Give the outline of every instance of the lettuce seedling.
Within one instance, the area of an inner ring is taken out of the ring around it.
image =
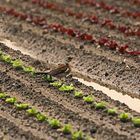
[[[33,76],[35,73],[35,68],[30,66],[26,66],[26,68],[24,65],[23,70],[23,71],[27,73],[31,73]]]
[[[22,61],[17,59],[18,60],[15,60],[11,62],[13,67],[17,69],[22,69],[23,65],[23,62]]]
[[[0,49],[0,55],[4,54],[3,53]]]
[[[133,121],[134,126],[139,127],[140,127],[140,118],[132,118],[132,123]]]
[[[4,101],[7,103],[12,104],[16,103],[16,98],[14,97],[12,98],[8,98]]]
[[[81,91],[75,91],[74,93],[74,97],[77,98],[82,98],[83,96],[83,92]]]
[[[117,113],[117,109],[113,108],[114,109],[107,109],[107,113],[110,115],[116,115]]]
[[[11,56],[4,54],[3,53],[0,57],[2,61],[4,61],[8,63],[11,63],[12,61],[12,60]]]
[[[104,102],[98,102],[100,103],[95,103],[95,108],[98,109],[105,109],[106,107],[106,103]]]
[[[54,82],[55,81],[53,77],[50,75],[46,75],[42,78],[45,80],[49,82]]]
[[[2,54],[3,56],[3,53],[0,49],[0,58],[1,56]]]
[[[29,105],[27,104],[16,104],[14,105],[18,108],[17,109],[21,110],[25,110],[29,108]]]
[[[94,97],[90,95],[89,95],[85,97],[83,97],[83,100],[87,103],[92,103],[94,101]]]
[[[74,90],[74,86],[71,84],[72,85],[67,85],[63,84],[59,89],[59,91],[64,91],[69,92]]]
[[[9,96],[5,93],[0,93],[0,99],[4,99]]]
[[[72,131],[72,126],[69,124],[65,124],[62,129],[59,130],[62,131],[63,134],[70,134]]]
[[[25,111],[29,114],[27,115],[33,116],[37,116],[35,115],[39,112],[34,108],[32,108]]]
[[[49,84],[54,87],[59,87],[57,88],[61,87],[62,83],[58,81],[55,81],[52,83]]]
[[[60,121],[56,119],[50,119],[52,120],[48,120],[49,125],[53,128],[56,129],[60,127],[61,125]]]
[[[72,133],[72,139],[75,140],[83,140],[84,139],[84,135],[82,131],[76,131]]]
[[[36,116],[37,120],[41,122],[45,121],[47,118],[46,116],[40,113],[39,112]]]
[[[130,120],[130,115],[127,113],[122,113],[119,115],[119,119],[123,122],[128,122],[126,121]]]

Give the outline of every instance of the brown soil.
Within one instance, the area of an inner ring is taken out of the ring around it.
[[[140,116],[140,113],[134,111],[118,101],[113,100],[100,91],[94,89],[83,84],[72,78],[74,76],[93,81],[134,97],[140,98],[140,56],[133,56],[104,48],[76,39],[70,38],[68,36],[49,30],[45,31],[39,27],[0,12],[0,41],[7,39],[15,43],[19,51],[9,48],[9,45],[4,45],[4,43],[0,43],[0,49],[14,58],[20,58],[26,65],[30,65],[34,67],[39,71],[46,71],[52,69],[60,64],[68,64],[71,70],[70,74],[64,73],[55,76],[58,78],[68,84],[73,84],[78,90],[82,90],[85,95],[94,95],[97,102],[102,101],[106,101],[109,108],[117,107],[119,112],[128,112],[135,116]],[[4,62],[0,61],[0,90],[5,92],[12,97],[16,97],[19,101],[29,103],[43,113],[52,118],[56,118],[60,120],[64,123],[70,123],[75,130],[82,130],[85,134],[98,140],[140,140],[140,129],[134,126],[131,122],[123,123],[116,117],[107,115],[106,110],[97,110],[89,104],[86,104],[83,100],[74,98],[73,94],[60,92],[55,88],[49,85],[49,83],[43,80],[41,75],[34,77],[19,70],[16,70]],[[40,123],[35,119],[31,117],[28,117],[25,111],[19,111],[12,105],[7,104],[2,100],[0,103],[0,139],[13,140],[37,140],[41,139],[52,140],[62,140],[71,139],[69,135],[65,135],[56,130],[52,129],[47,123]],[[138,37],[126,37],[122,34],[106,28],[100,28],[97,24],[84,23],[72,17],[68,17],[64,14],[60,14],[56,12],[41,8],[38,6],[32,4],[30,0],[19,0],[18,2],[15,0],[8,2],[4,0],[0,0],[0,6],[15,8],[19,11],[30,13],[34,15],[41,15],[47,17],[49,23],[57,22],[69,27],[78,28],[76,29],[94,34],[98,39],[102,36],[108,36],[123,44],[129,44],[133,50],[140,50],[140,41]],[[86,13],[89,12],[96,13],[103,18],[107,16],[112,19],[118,24],[123,23],[134,26],[137,21],[135,19],[123,18],[118,15],[112,15],[99,9],[83,6],[76,4],[74,0],[68,2],[65,0],[54,0],[52,1],[60,3],[64,6],[70,6],[77,11],[79,10]],[[106,0],[104,1],[114,5],[121,6],[126,9],[134,11],[138,9],[138,5],[130,8],[130,3],[121,5],[121,0],[114,2],[111,0]]]

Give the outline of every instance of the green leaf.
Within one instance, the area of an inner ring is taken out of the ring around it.
[[[82,131],[76,131],[72,133],[72,139],[75,140],[83,140],[84,139],[84,135]]]
[[[74,97],[77,98],[82,98],[83,96],[83,92],[81,91],[75,91],[74,93]]]
[[[27,73],[31,73],[33,76],[35,73],[35,68],[30,66],[26,66],[26,68],[24,65],[23,70],[23,71]]]
[[[64,127],[59,130],[61,131],[65,134],[70,134],[72,131],[72,126],[70,124],[66,124],[63,126]]]
[[[34,108],[30,108],[32,109],[28,109],[26,112],[29,114],[27,115],[33,116],[37,116],[35,115],[39,112]]]
[[[20,110],[25,110],[29,108],[29,105],[27,104],[15,104],[16,107]]]
[[[58,81],[54,81],[56,82],[50,83],[51,86],[56,87],[61,87],[62,83]]]
[[[45,121],[47,118],[46,116],[40,113],[39,112],[36,116],[37,120],[41,122]]]
[[[52,120],[48,120],[49,125],[53,128],[56,129],[60,127],[61,125],[59,120],[55,119],[50,119]]]
[[[67,91],[65,92],[73,91],[74,90],[74,86],[71,84],[72,85],[67,85],[63,84],[59,89],[59,91]]]
[[[54,82],[54,80],[52,76],[50,75],[46,75],[42,78],[45,80],[49,82]]]
[[[107,112],[109,115],[116,115],[117,113],[117,109],[113,108],[114,109],[108,109]]]
[[[0,49],[0,56],[4,54],[3,53]]]
[[[12,61],[12,60],[11,56],[4,54],[3,53],[0,57],[1,60],[7,62],[7,63],[11,63]]]
[[[94,97],[90,95],[83,97],[83,100],[87,103],[92,103],[94,101]]]
[[[5,93],[0,93],[0,99],[4,99],[9,96]]]
[[[16,102],[16,98],[14,97],[12,98],[8,98],[4,101],[7,103],[14,104]]]
[[[139,127],[140,127],[140,118],[132,118],[132,123],[133,121],[134,126]]]
[[[119,115],[119,119],[123,122],[128,122],[126,121],[130,120],[130,115],[127,113],[122,113]]]
[[[23,62],[22,61],[17,59],[18,60],[15,60],[11,62],[13,67],[19,69],[21,69],[23,66]]]
[[[98,109],[105,109],[106,107],[106,103],[104,102],[99,102],[95,104],[95,108]]]

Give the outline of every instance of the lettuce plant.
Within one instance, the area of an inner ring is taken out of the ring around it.
[[[62,83],[58,81],[55,81],[49,84],[54,87],[59,87],[57,88],[61,87]]]
[[[30,66],[24,66],[23,69],[23,71],[27,73],[31,73],[33,76],[35,73],[35,68]]]
[[[117,113],[117,109],[113,108],[114,109],[107,109],[107,113],[110,115],[116,115]]]
[[[69,92],[74,90],[74,86],[71,84],[72,85],[67,85],[63,84],[59,89],[59,91],[65,91]]]
[[[83,140],[84,139],[84,135],[82,131],[76,131],[72,133],[72,139],[75,140]]]
[[[28,104],[24,104],[20,103],[21,104],[16,104],[14,105],[18,108],[17,109],[21,110],[25,110],[29,108],[29,105]]]
[[[31,116],[36,116],[38,112],[35,108],[31,108],[31,109],[26,110],[27,114]]]
[[[39,112],[36,116],[37,120],[41,122],[45,121],[47,118],[46,116],[40,113]]]
[[[11,63],[12,61],[12,60],[11,56],[4,54],[3,53],[0,57],[1,60],[7,62],[7,63]]]
[[[61,125],[60,121],[56,119],[50,119],[52,120],[48,120],[49,125],[53,128],[56,129],[60,127]]]
[[[82,98],[83,96],[83,92],[81,91],[75,91],[74,93],[74,97],[77,98]]]
[[[13,67],[18,69],[22,69],[23,65],[23,62],[22,61],[17,59],[18,60],[15,60],[11,62]]]
[[[3,53],[0,49],[0,56],[4,54]]]
[[[70,134],[72,131],[72,126],[70,124],[66,124],[63,126],[64,127],[59,130],[63,132],[62,133],[66,134]]]
[[[133,121],[134,126],[139,127],[140,127],[140,118],[132,118],[132,123]]]
[[[85,97],[83,97],[83,100],[87,103],[92,103],[94,101],[94,97],[90,95],[89,95]]]
[[[95,103],[95,108],[98,109],[105,109],[106,107],[106,103],[104,102],[97,102],[99,103]]]
[[[8,98],[4,101],[7,103],[12,104],[16,103],[16,98],[14,97],[10,97],[12,98]]]
[[[0,99],[4,99],[9,96],[5,93],[0,93]]]
[[[130,120],[130,115],[127,113],[122,113],[119,115],[119,119],[123,122],[128,122],[126,121]]]
[[[53,77],[52,76],[47,74],[47,75],[44,76],[43,79],[49,82],[54,82],[55,81]]]

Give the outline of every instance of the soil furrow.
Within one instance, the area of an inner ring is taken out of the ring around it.
[[[75,48],[79,48],[83,47],[83,50],[81,48],[80,52],[81,51],[86,50],[88,54],[89,53],[94,55],[103,56],[113,61],[118,61],[120,62],[125,61],[128,65],[132,65],[138,67],[139,67],[139,58],[133,56],[133,57],[123,54],[124,55],[118,55],[115,51],[113,52],[102,47],[101,48],[97,46],[97,47],[90,44],[90,45],[76,42],[72,42],[74,41],[70,38],[69,40],[64,39],[66,38],[64,37],[66,36],[62,37],[55,35],[55,38],[51,33],[43,34],[43,32],[39,28],[35,28],[24,23],[22,23],[22,26],[18,24],[12,25],[5,22],[2,24],[1,25],[1,36],[4,36],[0,38],[9,38],[10,36],[10,40],[15,42],[18,43],[18,48],[22,50],[23,48],[23,52],[31,53],[33,58],[35,54],[37,56],[41,53],[45,53],[46,49],[47,48],[43,45],[53,42],[50,40],[53,40],[54,44],[59,44],[59,48],[61,49],[61,46],[65,46],[65,51],[66,49],[70,50],[67,47],[71,46],[76,50]],[[36,42],[38,45],[42,45],[39,47],[41,48],[39,53],[36,54],[32,52],[32,49],[36,48]],[[67,53],[65,52],[68,58],[69,56],[67,55],[71,55],[72,58],[73,56],[73,54],[71,52]],[[62,63],[63,63],[67,60],[68,59],[63,56],[64,59],[67,59],[63,61],[62,62],[61,56],[56,56],[61,59]],[[9,19],[6,19],[12,21],[12,19],[8,17],[7,18]],[[21,36],[21,30],[22,32],[23,37],[19,37]],[[45,41],[45,44],[43,43],[44,41],[42,40],[47,40],[49,41]],[[49,44],[51,48],[51,46],[53,45]],[[29,48],[30,44],[32,46]],[[19,42],[23,42],[22,44]],[[28,51],[26,50],[27,48],[28,50]],[[13,35],[14,33],[14,37]],[[17,39],[18,37],[18,41]],[[4,22],[4,19],[3,20]],[[38,39],[35,39],[36,38]],[[61,51],[60,52],[61,54]],[[74,54],[74,51],[73,52]]]
[[[124,10],[126,10],[134,12],[139,11],[137,9],[140,7],[137,5],[131,5],[133,4],[133,0],[129,0],[132,2],[128,2],[128,0],[119,0],[115,1],[111,0],[104,0],[105,1],[104,2],[114,6],[116,6]],[[104,1],[102,0],[97,0],[101,2],[102,1]]]
[[[16,140],[14,139],[19,140],[19,139],[22,140],[34,140],[32,139],[37,140],[44,140],[38,136],[35,136],[36,133],[32,134],[27,128],[25,130],[25,127],[20,126],[16,123],[15,122],[15,118],[13,119],[14,118],[9,118],[9,116],[2,111],[1,111],[0,110],[0,127],[1,125],[0,129],[2,133],[3,131],[4,136],[1,138],[8,138],[8,140],[14,140],[12,139]],[[1,105],[1,110],[4,108]],[[48,140],[50,140],[49,138]]]
[[[0,0],[0,140],[96,140],[140,140],[140,47],[140,22],[139,0],[123,0],[114,1],[112,0],[47,0]]]
[[[81,12],[83,11],[89,13],[93,13],[93,15],[96,15],[96,12],[99,16],[99,17],[103,18],[107,18],[106,17],[113,20],[114,21],[124,23],[128,25],[130,24],[131,25],[135,25],[135,24],[137,21],[135,19],[127,17],[123,17],[119,14],[109,14],[111,13],[107,11],[100,8],[99,8],[92,6],[88,5],[90,6],[87,5],[79,4],[79,2],[77,2],[74,0],[69,1],[63,0],[52,0],[56,2],[61,2],[63,4],[68,5],[72,7],[76,7],[74,8],[77,9],[78,12],[79,8]]]
[[[87,25],[84,21],[84,19],[86,19],[86,16],[84,16],[84,18],[83,18],[79,16],[79,18],[72,18],[75,16],[68,16],[68,14],[61,12],[57,12],[60,10],[51,10],[46,7],[47,8],[43,7],[45,8],[40,8],[39,4],[35,4],[34,7],[31,3],[31,1],[26,1],[28,2],[22,1],[20,2],[24,2],[23,7],[24,10],[29,12],[29,11],[33,11],[34,13],[34,14],[38,15],[39,14],[43,16],[43,15],[48,17],[50,20],[50,17],[52,21],[57,21],[62,23],[60,24],[65,24],[71,26],[69,23],[73,23],[73,27],[75,26],[76,28],[80,26],[81,27],[84,29],[87,29],[87,31],[91,31],[88,29],[94,29],[98,28],[98,32],[93,30],[92,34],[93,32],[95,35],[95,32],[96,32],[96,36],[97,35],[98,35],[100,31],[101,33],[102,31],[104,35],[106,35],[105,32],[107,32],[109,28],[105,27],[106,30],[102,30],[104,29],[104,27],[101,31],[101,27],[103,27],[103,22],[104,24],[105,19],[99,19],[97,24],[93,23],[95,24],[88,22]],[[110,32],[113,32],[111,33],[110,34],[110,38],[112,34],[113,36],[114,34],[114,40],[116,36],[119,37],[121,37],[117,34],[122,32],[119,31],[119,28],[117,28],[117,30],[115,31],[110,29]],[[127,34],[123,34],[122,35],[122,36],[123,41],[126,37],[127,39],[129,38],[132,42],[133,40],[133,39],[138,40],[137,36],[135,33],[136,37],[137,38],[132,38],[131,40],[131,37],[130,38],[125,35]],[[20,7],[21,6],[16,3],[16,2],[12,1],[9,5],[12,5],[16,7]],[[51,4],[58,5],[59,8],[59,6],[63,8],[64,6],[62,4],[58,3],[49,3]],[[92,15],[85,13],[82,14],[84,15],[88,15],[87,17],[94,17],[94,15],[90,14]],[[140,28],[133,28],[133,26],[131,26],[132,30],[132,31],[137,30]],[[119,26],[123,24],[121,23],[119,24],[115,24],[116,27],[119,27]],[[78,20],[75,23],[74,19]],[[125,25],[127,29],[128,26]],[[33,9],[37,9],[36,11]],[[73,10],[74,12],[75,14],[75,10]],[[129,35],[132,36],[130,35],[134,36],[132,34]],[[68,9],[68,7],[65,8]],[[95,25],[93,26],[90,25]],[[131,30],[130,28],[129,31]],[[29,10],[26,10],[27,9]],[[78,15],[78,12],[77,13]],[[64,20],[61,20],[62,19]],[[89,28],[90,27],[92,28]],[[124,35],[124,38],[123,36]]]
[[[75,112],[75,111],[78,112],[79,114],[81,114],[80,116],[90,120],[90,121],[96,122],[98,117],[97,117],[97,115],[95,114],[95,112],[90,111],[88,108],[86,108],[85,109],[82,107],[83,105],[81,103],[79,104],[79,103],[77,104],[75,103],[76,101],[75,101],[72,103],[72,100],[71,101],[68,99],[68,97],[66,98],[64,96],[62,98],[60,98],[61,95],[57,91],[53,92],[53,94],[55,94],[55,92],[57,92],[55,96],[56,96],[56,100],[55,98],[54,95],[52,95],[52,93],[50,94],[47,92],[47,93],[45,91],[48,91],[48,88],[45,89],[45,87],[44,86],[42,87],[43,89],[39,88],[42,93],[45,94],[47,98],[51,98],[51,100],[55,100],[55,101],[60,103],[66,106],[65,107],[68,109],[69,108],[74,112]],[[106,124],[107,120],[109,121],[106,117],[105,120],[103,118],[101,119],[101,118],[98,119],[98,121],[101,126],[101,124],[104,124],[104,126],[106,126],[105,124]],[[31,82],[30,80],[31,83],[32,83],[33,88],[36,87],[36,89],[38,89],[37,87],[39,86],[39,85],[38,86]],[[91,112],[89,116],[87,111]],[[57,97],[58,94],[59,94],[59,97]],[[99,115],[99,112],[96,113]],[[75,106],[71,106],[71,104]],[[80,104],[82,105],[81,107],[80,107]],[[104,114],[104,117],[105,117],[105,114],[103,113]],[[112,128],[112,126],[109,126],[110,127]],[[26,85],[28,82],[26,82]],[[81,108],[80,110],[78,108]],[[84,113],[86,111],[86,114]],[[71,104],[69,104],[71,102]],[[84,105],[86,107],[86,105]],[[101,122],[100,120],[102,120]],[[123,127],[122,125],[121,127]],[[131,131],[133,130],[131,129]],[[13,72],[12,75],[13,75]],[[94,114],[95,114],[95,117]],[[7,73],[8,74],[8,72]],[[65,100],[63,101],[63,100]],[[64,101],[66,101],[64,102]],[[77,105],[79,105],[77,106]],[[77,107],[79,107],[77,108]],[[95,119],[95,118],[97,118]],[[23,81],[22,81],[23,82]],[[45,93],[46,93],[46,94]],[[75,103],[75,104],[74,104]],[[83,111],[82,111],[83,110]],[[87,110],[87,111],[86,111]],[[104,120],[104,121],[103,120]],[[111,122],[110,122],[111,123]],[[122,124],[123,125],[123,124]],[[107,125],[108,126],[108,125]],[[119,128],[120,129],[120,128]],[[120,133],[120,132],[119,133]],[[122,132],[121,133],[122,133]]]
[[[65,113],[66,114],[71,116],[67,117],[70,119],[68,120],[74,119],[73,122],[74,125],[78,124],[76,123],[81,116],[82,117],[86,119],[84,119],[82,120],[78,123],[82,122],[82,126],[85,133],[86,132],[89,130],[89,127],[92,134],[93,132],[93,136],[95,136],[99,139],[106,137],[107,139],[111,139],[113,137],[108,135],[110,134],[107,134],[113,130],[109,128],[111,127],[110,126],[106,127],[105,125],[104,127],[104,123],[101,121],[98,122],[100,124],[93,124],[94,121],[97,122],[97,119],[95,117],[94,120],[90,120],[90,123],[89,121],[89,117],[87,121],[87,119],[88,115],[87,117],[83,116],[84,114],[84,113],[80,115],[80,117],[79,117],[75,114],[76,116],[75,117],[72,115],[73,113],[77,113],[76,109],[75,111],[75,106],[73,110],[74,112],[71,114],[70,112],[68,113],[64,108],[60,110],[59,109],[58,105],[56,108],[58,113],[61,112],[64,116],[64,111]],[[111,132],[116,136],[115,138],[116,140],[118,139],[122,139],[126,137],[127,138],[125,135],[121,134],[118,135],[116,132]],[[41,108],[40,106],[43,105],[44,105],[43,109],[42,110],[44,109],[44,112],[46,108],[47,110],[45,111],[48,111],[49,107],[48,109],[44,106],[46,106],[45,104],[41,104],[41,105],[39,103],[39,106],[40,110]],[[52,112],[50,112],[52,116],[54,113],[54,109]],[[4,87],[1,89],[7,90],[5,86],[5,89]],[[57,115],[58,119],[59,118],[59,114],[54,114]],[[37,100],[34,102],[33,103],[34,105]],[[39,94],[39,92],[35,93],[38,94]],[[84,120],[85,120],[85,124],[84,125]],[[7,86],[7,88],[11,88],[9,87]],[[33,98],[35,97],[31,95]],[[10,107],[6,108],[9,109],[9,108]],[[21,118],[22,117],[18,118],[21,119]],[[90,118],[93,119],[93,118],[94,117]],[[97,132],[97,133],[94,132],[98,131]],[[40,102],[42,101],[41,99]],[[50,104],[49,101],[48,103]],[[9,112],[11,109],[8,111]],[[103,124],[103,127],[101,127],[102,126]],[[104,131],[107,130],[106,132]],[[36,92],[35,90],[34,92]],[[40,98],[39,96],[38,98]],[[71,106],[70,108],[72,108]],[[98,111],[97,113],[99,113]],[[26,88],[27,90],[27,87]],[[25,94],[24,95],[25,97]],[[59,100],[58,101],[59,103]],[[75,120],[77,121],[74,121]],[[78,126],[77,127],[78,129]],[[99,127],[100,125],[100,128]]]
[[[138,76],[139,70],[132,66],[124,62],[123,60],[119,62],[114,63],[114,61],[109,60],[104,57],[99,56],[95,55],[92,55],[92,53],[86,52],[78,49],[74,49],[76,48],[72,46],[66,46],[66,44],[62,46],[58,43],[56,47],[54,40],[43,38],[40,36],[39,38],[35,36],[34,35],[34,39],[33,39],[30,35],[30,31],[25,33],[25,38],[22,37],[20,41],[23,42],[25,40],[29,42],[24,46],[24,48],[39,59],[45,62],[48,60],[48,62],[54,64],[67,63],[69,57],[73,57],[70,63],[71,67],[73,67],[79,71],[83,71],[84,74],[88,76],[96,80],[96,81],[100,81],[100,83],[105,83],[106,80],[108,82],[106,83],[112,87],[113,87],[117,84],[118,85],[118,89],[125,93],[136,93],[134,94],[130,94],[133,96],[137,96],[138,98],[139,90],[139,80]],[[19,36],[21,33],[21,29],[20,32],[15,32],[17,33],[13,35],[15,39],[15,35]],[[137,84],[132,83],[132,78],[136,79],[135,82]],[[102,76],[106,73],[110,74],[106,77],[107,76]],[[100,63],[101,61],[105,61],[106,64]],[[89,60],[84,63],[85,58]],[[83,65],[84,71],[80,69]],[[112,72],[117,74],[113,75],[111,74]],[[41,48],[46,51],[43,51],[39,48]],[[114,80],[115,77],[119,77],[118,78]],[[105,78],[101,82],[101,77],[102,79]],[[71,48],[74,51],[70,51]],[[51,54],[52,57],[48,56]],[[131,88],[129,87],[130,85],[131,83]],[[20,39],[18,36],[18,40]],[[83,58],[83,54],[85,55]],[[88,67],[86,66],[84,65],[88,65]],[[13,40],[16,41],[16,40],[17,39]],[[52,54],[56,53],[55,54],[55,55]],[[139,68],[139,63],[138,66]],[[122,76],[123,73],[123,78]]]
[[[75,103],[74,100],[73,102],[71,97],[69,100],[68,96],[61,96],[60,93],[57,92],[57,90],[54,90],[53,93],[50,93],[50,92],[49,89],[44,87],[44,89],[39,88],[31,83],[34,90],[34,92],[38,94],[40,92],[46,97],[44,98],[49,98],[49,99],[59,103],[59,105],[63,106],[64,109],[59,110],[57,105],[57,112],[56,114],[55,115],[58,117],[60,115],[58,113],[61,112],[65,112],[67,112],[64,108],[65,108],[67,109],[69,113],[67,113],[67,115],[72,111],[74,113],[79,114],[79,117],[77,118],[73,118],[73,124],[74,124],[78,127],[74,121],[75,120],[79,120],[81,118],[85,119],[86,121],[90,121],[90,123],[89,124],[83,124],[82,123],[83,127],[82,129],[85,129],[84,131],[87,131],[88,129],[92,131],[92,127],[89,129],[88,127],[87,130],[86,130],[85,126],[89,126],[89,125],[90,124],[90,126],[96,126],[95,127],[103,126],[103,128],[101,127],[101,131],[103,129],[103,131],[97,134],[97,136],[99,136],[98,134],[102,133],[104,132],[104,129],[109,129],[113,130],[112,126],[113,127],[115,126],[111,125],[108,126],[106,122],[109,122],[114,124],[114,122],[110,122],[110,120],[111,119],[104,118],[106,113],[101,114],[100,118],[99,116],[97,117],[96,113],[99,115],[99,114],[100,112],[95,112],[91,110],[89,106],[85,104],[79,102]],[[46,106],[45,101],[43,104],[39,104],[40,108],[42,106],[44,106],[43,109],[47,111],[48,111],[47,107]],[[41,101],[41,98],[39,97],[35,97],[40,99],[40,102],[43,102],[43,97]],[[54,115],[54,113],[54,111],[51,111],[50,113]],[[26,82],[26,85],[30,86],[29,83]],[[91,123],[96,123],[94,122],[99,122],[95,125]],[[123,135],[121,131],[119,131],[120,135]],[[82,108],[83,105],[87,107]],[[98,130],[97,128],[97,132],[100,131],[100,129]],[[49,91],[49,92],[46,93],[46,91]],[[33,102],[34,104],[37,102]],[[5,88],[2,89],[6,90]],[[69,116],[68,119],[70,119]],[[84,123],[84,121],[82,121],[83,123]],[[7,87],[10,88],[12,87]],[[64,111],[63,111],[61,110],[65,110]],[[78,126],[80,123],[79,121],[79,123]],[[2,82],[4,82],[3,80]],[[55,95],[52,95],[53,94]],[[58,95],[60,96],[57,96]],[[45,103],[45,106],[44,105]],[[125,136],[125,133],[124,134]]]
[[[140,43],[138,38],[132,37],[126,37],[121,34],[117,34],[119,33],[116,31],[110,30],[110,32],[108,35],[108,30],[106,28],[102,28],[97,24],[91,25],[87,23],[84,23],[80,21],[75,20],[74,22],[73,18],[68,18],[68,17],[64,15],[60,15],[59,17],[58,13],[57,13],[47,10],[42,9],[36,6],[35,6],[37,10],[36,12],[34,9],[34,14],[36,15],[40,15],[45,17],[48,16],[47,21],[51,23],[55,23],[56,22],[60,24],[67,25],[67,27],[71,27],[71,26],[75,29],[81,30],[81,31],[86,32],[87,32],[94,35],[97,39],[98,38],[105,36],[108,37],[113,40],[115,40],[122,44],[125,44],[125,42],[128,42],[133,49],[136,48],[137,50],[139,49],[138,46]],[[30,3],[28,2],[21,6],[25,7],[24,9],[25,13],[27,11],[33,11],[33,5]],[[18,7],[20,10],[20,5],[17,5],[16,2],[14,2],[11,4],[9,4],[10,7],[13,3],[13,5],[14,7]],[[87,30],[82,30],[84,29],[86,29]],[[62,18],[63,20],[63,21],[61,20]],[[91,27],[91,28],[88,27],[92,26]],[[43,12],[38,12],[41,11]],[[47,12],[47,15],[46,14]]]
[[[43,138],[41,139],[52,140],[66,140],[70,138],[66,138],[60,133],[55,130],[54,130],[46,123],[45,122],[43,123],[38,122],[35,118],[31,117],[28,116],[25,111],[19,111],[12,105],[7,104],[3,101],[0,102],[1,106],[3,106],[1,111],[0,112],[8,117],[8,119],[13,120],[15,124],[16,123],[19,126],[21,126],[21,128],[26,128],[26,131],[29,132],[29,130],[33,132],[33,134],[36,134],[39,138],[39,136]]]
[[[45,63],[35,60],[37,59],[34,59],[27,55],[23,55],[20,51],[15,51],[1,44],[3,46],[1,46],[2,48],[1,49],[5,52],[9,54],[15,58],[21,58],[23,62],[24,60],[25,64],[33,66],[40,71],[43,70],[41,71],[46,71],[48,69],[52,69],[51,67],[53,66],[48,64],[49,63]],[[89,93],[95,89],[87,88],[89,87],[85,86],[77,81],[78,80],[73,79],[70,77],[66,77],[66,78],[62,76],[63,78],[61,79],[69,83],[71,82],[74,83],[77,88],[78,89],[80,90],[81,89],[85,91],[85,92],[89,92]],[[103,97],[102,98],[107,101],[110,103],[108,104],[112,104],[112,101],[110,101],[110,97],[109,99],[106,95],[102,94]],[[101,97],[102,96],[97,95],[99,94],[98,92],[99,91],[94,91],[95,93],[94,93],[97,99],[98,98],[100,101]],[[118,106],[122,107],[121,106],[123,105],[121,104],[117,101],[116,103],[113,101],[114,102],[113,105]],[[31,80],[32,77],[30,77],[26,76],[28,77],[27,80],[27,81]],[[40,79],[35,79],[39,82],[40,82]],[[15,73],[14,71],[14,74],[15,75],[18,75],[16,74]],[[124,107],[121,108],[123,110]],[[43,82],[42,79],[41,82]],[[98,93],[96,95],[96,92]],[[5,64],[4,65],[5,67]]]

